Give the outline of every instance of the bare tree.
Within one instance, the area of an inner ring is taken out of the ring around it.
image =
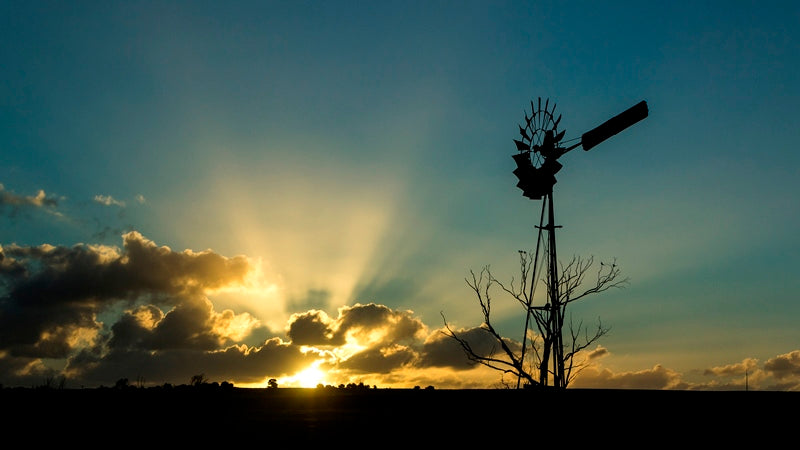
[[[191,378],[190,385],[193,386],[201,386],[207,382],[205,375],[205,374],[200,373],[202,374],[193,375]]]
[[[577,354],[611,331],[598,320],[597,327],[590,331],[581,321],[575,322],[570,317],[566,339],[563,333],[569,305],[590,295],[625,286],[629,280],[621,277],[621,272],[616,263],[601,263],[592,280],[586,280],[595,258],[584,259],[576,257],[557,271],[552,267],[540,280],[537,259],[528,252],[520,251],[520,279],[504,283],[494,277],[489,266],[485,266],[478,274],[471,270],[466,282],[474,292],[482,310],[483,320],[480,328],[490,335],[496,345],[490,352],[477,352],[464,335],[460,335],[451,328],[443,314],[445,328],[442,332],[457,341],[469,360],[502,372],[503,376],[510,375],[517,379],[516,387],[525,386],[551,386],[565,389],[585,365],[575,358]],[[494,284],[517,301],[525,313],[524,328],[520,345],[512,345],[512,341],[502,336],[492,323],[491,317],[492,295]],[[535,303],[537,279],[549,288],[541,305]],[[558,273],[556,282],[550,278],[552,273]]]

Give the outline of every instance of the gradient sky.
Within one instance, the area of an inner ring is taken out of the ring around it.
[[[500,373],[469,366],[457,346],[439,333],[445,322],[466,332],[481,324],[480,308],[464,277],[488,264],[500,280],[518,276],[518,251],[534,248],[541,203],[523,197],[512,172],[518,127],[536,97],[554,102],[569,140],[645,99],[649,117],[587,152],[579,149],[564,155],[554,194],[560,259],[574,255],[618,262],[629,286],[575,303],[571,313],[591,324],[598,318],[612,330],[585,354],[591,364],[572,386],[668,389],[744,389],[800,390],[799,219],[800,5],[796,2],[502,2],[363,2],[359,1],[213,2],[3,2],[0,7],[0,384],[34,386],[64,374],[68,387],[110,385],[122,377],[157,385],[188,383],[195,374],[241,386],[264,386],[271,377],[284,386],[359,382],[380,387],[474,388],[500,386]],[[519,339],[524,317],[515,301],[496,292],[491,313],[510,338]]]

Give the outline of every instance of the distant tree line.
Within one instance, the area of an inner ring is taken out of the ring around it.
[[[200,373],[192,376],[187,384],[174,385],[170,383],[165,383],[161,385],[150,386],[146,386],[144,377],[139,376],[134,382],[127,378],[121,378],[116,381],[113,386],[109,387],[101,385],[95,389],[130,390],[139,389],[188,389],[221,390],[230,390],[234,388],[233,383],[227,381],[217,382],[211,382],[206,379],[205,374]],[[360,391],[374,389],[378,389],[377,385],[368,385],[361,382],[353,382],[345,384],[343,383],[337,386],[319,383],[315,388],[323,390],[339,390]],[[61,390],[66,388],[66,378],[62,376],[58,377],[48,375],[40,385],[32,386],[31,389],[44,390]],[[276,378],[269,378],[267,385],[267,389],[277,389],[279,386]],[[426,390],[434,390],[434,386],[430,385],[423,388]],[[421,390],[421,386],[414,386],[413,390]],[[0,383],[0,389],[4,389],[3,383]],[[14,388],[17,389],[27,389],[25,388]],[[80,389],[85,389],[82,385]]]

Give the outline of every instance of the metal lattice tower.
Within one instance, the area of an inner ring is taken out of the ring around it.
[[[647,117],[649,112],[646,102],[642,101],[593,129],[582,134],[578,142],[565,147],[561,145],[565,134],[565,130],[558,131],[562,116],[555,117],[555,102],[551,106],[547,98],[543,107],[541,96],[535,105],[531,100],[531,114],[525,113],[525,125],[519,125],[520,139],[514,139],[518,152],[512,156],[518,166],[513,172],[519,180],[517,185],[523,192],[524,196],[533,200],[543,200],[539,230],[539,241],[543,230],[547,233],[547,293],[548,303],[544,306],[535,308],[547,310],[548,314],[548,330],[558,330],[542,351],[552,359],[553,386],[565,388],[567,384],[564,369],[564,344],[561,332],[563,324],[563,306],[560,301],[555,229],[561,227],[554,224],[553,188],[556,182],[555,174],[564,166],[557,160],[571,150],[580,146],[586,151]],[[540,376],[540,383],[547,386],[547,371],[541,371]],[[543,225],[545,210],[547,211],[547,224]],[[530,309],[525,323],[529,323]],[[539,261],[537,253],[535,261]]]

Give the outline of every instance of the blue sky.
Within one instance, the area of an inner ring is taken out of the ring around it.
[[[487,264],[500,280],[517,275],[517,251],[533,249],[541,203],[522,196],[512,172],[518,126],[538,96],[555,103],[570,140],[644,99],[650,116],[588,152],[577,149],[564,156],[554,191],[559,255],[616,259],[631,284],[575,304],[574,315],[612,327],[577,385],[664,388],[741,389],[745,374],[761,389],[796,389],[800,374],[798,218],[798,71],[800,7],[794,2],[465,2],[4,2],[0,7],[0,102],[0,244],[3,248],[0,321],[7,324],[45,315],[24,305],[36,298],[51,305],[52,320],[36,324],[39,334],[6,332],[0,339],[0,384],[36,384],[49,373],[63,374],[76,384],[113,384],[118,378],[141,376],[154,384],[187,382],[196,373],[242,385],[263,385],[270,377],[291,385],[309,364],[322,365],[330,383],[358,380],[381,386],[481,387],[497,385],[498,374],[434,361],[443,312],[452,325],[466,329],[481,325],[480,308],[463,278]],[[516,340],[521,316],[517,305],[498,293],[493,302],[495,320]],[[341,331],[350,340],[301,347],[298,331],[310,323]],[[135,249],[146,264],[123,276],[109,267],[132,269]],[[406,335],[393,328],[408,321],[414,331]],[[133,340],[120,348],[125,323]],[[142,356],[155,349],[163,359]]]

